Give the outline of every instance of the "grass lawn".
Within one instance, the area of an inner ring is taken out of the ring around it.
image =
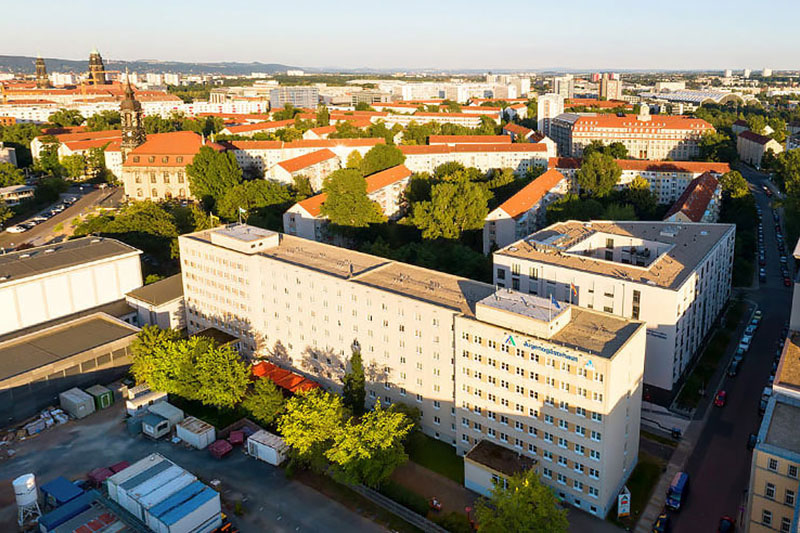
[[[426,435],[419,431],[411,436],[407,445],[406,450],[411,460],[424,467],[447,477],[460,484],[464,483],[464,473],[463,458],[458,456],[454,447]]]
[[[249,414],[245,409],[239,406],[233,409],[223,409],[205,405],[198,401],[189,400],[175,395],[169,395],[169,402],[182,410],[188,415],[194,416],[212,425],[219,430],[220,430],[245,417]]]
[[[626,484],[631,493],[631,516],[618,520],[616,518],[616,504],[608,514],[608,520],[623,527],[632,528],[651,497],[652,492],[659,479],[666,464],[665,461],[640,451],[638,463]]]
[[[641,436],[649,440],[657,442],[673,448],[677,447],[677,442],[669,438],[656,434],[644,430],[640,430]]]

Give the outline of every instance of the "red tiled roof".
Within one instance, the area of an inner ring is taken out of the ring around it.
[[[336,127],[331,125],[329,126],[324,126],[310,129],[309,132],[310,131],[318,135],[324,135],[332,133],[336,131]]]
[[[428,139],[428,145],[445,144],[510,144],[511,142],[510,137],[503,135],[431,135]]]
[[[70,141],[62,143],[73,152],[78,151],[88,150],[92,148],[100,148],[115,141],[112,139],[89,139],[91,140]],[[121,143],[121,140],[116,141]]]
[[[369,194],[411,176],[412,172],[404,165],[399,165],[371,175],[365,178],[366,184],[366,193]],[[300,206],[312,216],[317,217],[321,214],[321,206],[327,198],[326,193],[321,193],[301,201],[296,204]]]
[[[719,184],[718,180],[710,173],[706,172],[691,181],[682,194],[669,210],[665,216],[665,220],[679,212],[683,213],[693,222],[700,222],[712,199]]]
[[[576,107],[590,107],[608,109],[620,107],[632,107],[629,103],[619,100],[603,100],[588,98],[574,98],[566,100],[565,104],[565,108]]]
[[[203,138],[196,133],[189,131],[172,132],[148,135],[144,143],[131,151],[124,163],[125,167],[133,166],[144,167],[178,167],[185,166],[191,163],[194,156],[203,145]],[[218,151],[224,150],[224,146],[214,143],[206,143],[206,145]],[[154,160],[150,162],[150,156],[154,156]],[[181,161],[176,160],[178,156],[182,157]]]
[[[286,119],[288,120],[260,122],[227,127],[226,129],[232,134],[257,131],[266,131],[268,130],[285,128],[294,125],[294,119]]]
[[[626,170],[658,172],[673,172],[696,173],[713,172],[723,174],[730,171],[730,167],[729,163],[707,162],[679,161],[659,161],[637,160],[618,160],[616,162],[623,171]]]
[[[247,114],[206,112],[208,113],[200,113],[196,116],[203,117],[209,116],[214,117],[219,117],[224,119],[228,119],[244,121],[260,121],[258,122],[268,121],[269,117],[269,113],[261,114]]]
[[[321,148],[348,147],[370,147],[380,144],[385,144],[385,138],[379,138],[332,139],[304,139],[290,142],[274,141],[252,141],[246,140],[224,141],[219,142],[229,149],[240,150],[271,150],[302,148]]]
[[[122,130],[104,130],[102,131],[82,131],[71,133],[58,134],[54,135],[57,141],[63,143],[75,141],[82,141],[98,139],[117,139],[121,138]],[[40,141],[43,136],[42,136],[37,137]]]
[[[447,117],[454,118],[452,117],[461,118],[468,118],[472,119],[479,118],[478,114],[455,113],[437,112],[422,112],[418,111],[412,116],[431,117]]]
[[[747,130],[740,133],[739,136],[744,138],[748,140],[762,145],[766,145],[771,139],[770,137],[764,136],[753,132],[749,130]]]
[[[408,155],[433,154],[455,153],[476,152],[547,152],[547,146],[541,143],[510,143],[508,144],[471,144],[443,145],[408,145],[399,147],[403,154]]]
[[[307,154],[303,155],[278,163],[283,169],[290,173],[293,173],[328,160],[337,157],[332,151],[326,148]]]
[[[581,165],[581,159],[577,158],[553,157],[548,160],[548,168],[553,169],[553,168],[560,169],[579,169]]]
[[[57,127],[45,128],[41,129],[42,135],[61,135],[68,134],[86,132],[86,126],[72,126],[70,127]]]
[[[525,137],[533,133],[533,130],[517,124],[509,123],[503,127],[503,131],[511,132],[513,134]]]
[[[292,393],[303,392],[319,387],[318,383],[303,376],[281,368],[271,363],[265,361],[261,361],[251,367],[251,372],[254,377],[270,379],[278,386]]]
[[[527,211],[542,199],[548,191],[557,185],[564,177],[561,173],[554,169],[550,169],[535,179],[521,190],[498,207],[510,216],[514,218]]]

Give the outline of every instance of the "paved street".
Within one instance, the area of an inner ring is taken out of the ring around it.
[[[764,175],[745,168],[741,173],[752,183],[756,199],[763,212],[764,239],[767,264],[767,281],[756,285],[757,289],[744,290],[744,298],[758,304],[763,313],[761,325],[753,340],[752,346],[737,377],[723,379],[721,388],[728,392],[727,406],[720,408],[711,406],[707,424],[688,461],[687,470],[690,476],[691,490],[688,501],[679,513],[673,513],[674,532],[715,531],[720,516],[730,515],[740,522],[744,493],[748,483],[751,454],[746,448],[748,434],[757,432],[761,418],[757,412],[761,391],[767,383],[780,334],[790,311],[792,289],[784,287],[781,275],[774,225],[768,199],[761,187]],[[697,412],[697,417],[702,417],[706,406],[713,398],[712,388],[717,382],[715,377],[706,400]],[[786,243],[789,254],[794,243]]]
[[[91,211],[99,204],[109,205],[122,199],[122,188],[108,188],[106,189],[93,189],[83,194],[77,202],[63,211],[44,222],[23,233],[14,234],[4,231],[0,232],[0,249],[12,249],[24,243],[31,243],[35,245],[42,245],[48,243],[55,227],[62,223],[66,226],[73,218]],[[76,189],[72,188],[66,195],[80,196]]]
[[[153,452],[159,452],[205,481],[220,479],[223,501],[244,501],[245,516],[236,517],[229,511],[231,518],[243,533],[270,532],[379,532],[384,530],[378,525],[303,484],[286,478],[283,470],[251,458],[238,449],[222,460],[214,460],[206,450],[200,451],[173,445],[167,441],[151,441],[141,436],[129,437],[123,419],[123,405],[120,401],[112,408],[49,430],[29,440],[11,444],[17,455],[0,465],[0,531],[16,531],[16,510],[10,481],[24,473],[35,473],[39,486],[60,475],[73,479],[85,476],[91,469],[124,460],[133,462]]]

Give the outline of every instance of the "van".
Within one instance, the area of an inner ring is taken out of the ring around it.
[[[688,494],[689,484],[689,477],[687,473],[683,472],[679,472],[675,474],[667,492],[666,505],[669,509],[677,511],[686,500]]]

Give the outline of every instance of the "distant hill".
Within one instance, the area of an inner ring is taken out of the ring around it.
[[[197,63],[151,60],[121,61],[103,58],[107,70],[123,70],[127,67],[130,71],[139,73],[156,72],[171,72],[185,74],[211,74],[234,75],[248,75],[253,72],[277,73],[284,72],[288,69],[297,69],[297,67],[279,64],[254,62],[250,63],[226,62],[219,62]],[[0,72],[35,73],[35,57],[0,55]],[[53,58],[45,58],[48,72],[86,72],[88,68],[88,53],[87,58],[81,61]]]

